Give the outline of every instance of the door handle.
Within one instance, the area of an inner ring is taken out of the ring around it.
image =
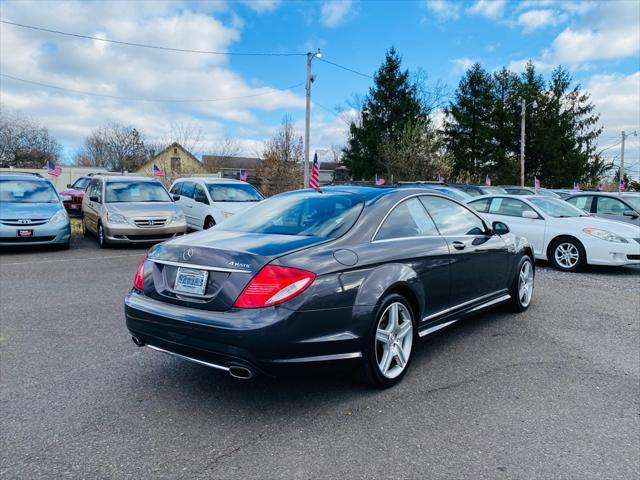
[[[464,250],[466,246],[463,242],[457,241],[455,241],[451,243],[456,250]]]

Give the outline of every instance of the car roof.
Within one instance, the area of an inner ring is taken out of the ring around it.
[[[616,197],[633,196],[640,196],[640,193],[630,192],[609,192],[587,191],[579,191],[581,192],[576,192],[568,198],[583,195],[589,195],[609,197],[618,198]]]
[[[195,182],[196,181],[201,181],[205,183],[218,184],[228,183],[229,184],[248,184],[248,182],[242,181],[238,179],[225,178],[211,177],[182,177],[184,178],[179,178],[174,181],[174,183],[185,181]]]
[[[99,175],[101,176],[94,176],[90,178],[95,179],[102,179],[106,181],[111,181],[132,182],[154,182],[161,183],[157,178],[138,176],[105,176]]]
[[[40,175],[25,173],[9,173],[9,174],[2,172],[0,175],[0,179],[5,180],[29,180],[34,181],[47,182],[51,183],[51,180]]]

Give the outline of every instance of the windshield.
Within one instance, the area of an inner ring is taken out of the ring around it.
[[[538,190],[538,194],[544,196],[555,198],[560,198],[560,195],[550,190],[542,188]]]
[[[640,196],[622,196],[623,199],[633,207],[636,211],[640,212]]]
[[[162,185],[157,182],[135,182],[115,181],[107,183],[106,188],[106,203],[137,202],[170,202],[171,198]]]
[[[219,184],[207,184],[207,188],[211,197],[214,202],[257,202],[263,200],[262,195],[252,186],[248,184]]]
[[[539,208],[545,213],[553,217],[559,218],[588,216],[584,211],[579,209],[564,201],[548,197],[538,197],[534,198],[528,198],[531,203]]]
[[[21,180],[0,180],[0,202],[27,203],[59,203],[59,198],[53,186],[47,181]]]
[[[457,200],[463,201],[472,197],[472,195],[470,195],[465,192],[460,191],[456,189],[443,187],[430,187],[434,190],[440,192]]]
[[[487,187],[483,187],[483,190],[488,194],[502,194],[507,193],[505,192],[507,191],[500,187],[485,186]]]
[[[73,183],[71,188],[85,190],[90,181],[90,178],[79,178]]]
[[[242,232],[287,235],[297,235],[330,238],[335,238],[345,233],[354,224],[362,209],[364,202],[362,198],[357,195],[339,192],[330,193],[304,192],[306,193],[289,194],[273,197],[243,212],[220,224],[217,228],[224,230]]]

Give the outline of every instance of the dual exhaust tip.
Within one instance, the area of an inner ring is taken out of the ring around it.
[[[244,380],[248,380],[254,377],[255,373],[250,369],[242,366],[234,365],[227,367],[225,367],[218,365],[209,364],[209,363],[197,360],[182,355],[172,354],[184,359],[193,361],[196,363],[202,364],[216,368],[226,370],[228,374],[232,377],[236,379]],[[132,335],[132,339],[135,345],[139,347],[145,346],[145,343],[134,335]],[[167,353],[171,353],[173,352],[164,351]]]

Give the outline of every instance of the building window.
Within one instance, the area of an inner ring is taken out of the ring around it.
[[[181,159],[178,157],[172,157],[171,160],[171,170],[174,172],[180,172],[181,168]]]

